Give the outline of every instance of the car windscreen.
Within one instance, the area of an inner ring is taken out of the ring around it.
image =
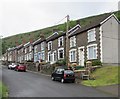
[[[70,70],[65,70],[64,73],[67,74],[74,74],[74,72]]]

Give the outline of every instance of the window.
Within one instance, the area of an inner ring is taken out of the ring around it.
[[[59,50],[58,48],[58,59],[63,59],[64,57],[64,48],[60,48]]]
[[[45,52],[43,52],[45,51],[41,52],[41,59],[44,60],[45,60]]]
[[[35,46],[34,49],[34,53],[38,52],[37,51],[37,46]]]
[[[70,51],[70,62],[75,62],[76,60],[76,49],[74,49]]]
[[[96,40],[95,37],[95,29],[92,29],[88,31],[88,42],[91,42]]]
[[[25,53],[27,53],[27,48],[25,48]]]
[[[70,47],[75,47],[76,45],[76,37],[74,36],[70,38]]]
[[[55,50],[53,53],[53,60],[54,62],[57,61],[57,55]]]
[[[48,42],[48,50],[51,50],[52,48],[52,41]]]
[[[32,50],[32,46],[29,46],[29,52],[33,51]]]
[[[29,60],[33,59],[32,58],[32,54],[30,52],[29,54]]]
[[[61,46],[63,46],[63,36],[59,38],[58,39],[58,44],[59,48]]]
[[[88,59],[97,59],[97,45],[95,44],[93,45],[91,45],[87,47],[88,51],[87,49],[88,53]]]
[[[41,44],[41,51],[43,51],[45,46],[43,41]]]
[[[27,56],[25,54],[25,60],[27,60]]]
[[[48,52],[48,61],[49,63],[52,59],[52,58],[51,55],[52,57],[51,53],[52,52]]]
[[[38,52],[38,60],[42,59],[41,58],[41,52]]]

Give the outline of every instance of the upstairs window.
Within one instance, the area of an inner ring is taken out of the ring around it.
[[[48,50],[51,50],[52,48],[52,41],[48,42]]]
[[[25,48],[25,53],[27,53],[27,48]]]
[[[96,40],[95,29],[96,28],[89,30],[88,33],[88,42],[91,42]]]
[[[32,46],[29,46],[29,52],[33,51],[32,50]]]
[[[63,36],[59,38],[58,39],[58,47],[63,46]]]
[[[70,47],[75,47],[76,45],[76,37],[74,36],[72,37],[70,37]]]
[[[41,44],[41,50],[42,52],[45,48],[45,43],[43,41]]]
[[[35,46],[34,49],[34,53],[37,53],[37,46]]]

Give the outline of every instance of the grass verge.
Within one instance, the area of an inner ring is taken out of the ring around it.
[[[81,82],[83,85],[90,86],[98,87],[99,86],[104,86],[109,85],[120,84],[120,79],[117,78],[119,78],[118,74],[120,74],[120,66],[103,66],[103,67],[98,69],[90,75],[96,79],[94,80],[84,80]],[[119,67],[119,72],[118,70]]]
[[[0,98],[7,97],[8,97],[8,90],[6,86],[0,81]]]

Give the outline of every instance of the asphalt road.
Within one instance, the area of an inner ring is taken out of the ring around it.
[[[17,72],[13,70],[9,70],[5,67],[3,67],[2,70],[2,79],[4,83],[8,86],[9,90],[9,97],[113,97],[113,96],[107,93],[105,93],[91,87],[87,87],[82,85],[80,85],[73,83],[66,83],[62,84],[62,83],[56,81],[52,81],[50,77],[39,74],[28,72]]]

